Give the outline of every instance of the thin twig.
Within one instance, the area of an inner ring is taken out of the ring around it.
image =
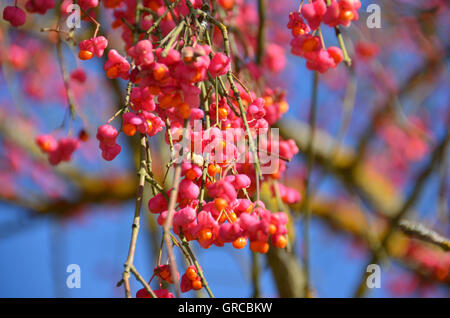
[[[173,217],[175,210],[175,206],[177,199],[179,186],[180,182],[181,172],[181,165],[177,164],[174,175],[173,184],[173,188],[170,194],[170,198],[168,207],[168,211],[166,219],[164,223],[163,230],[164,240],[167,250],[169,259],[171,274],[176,288],[177,298],[180,294],[178,280],[178,273],[177,266],[172,246],[170,234],[170,228],[172,227]]]
[[[157,18],[159,19],[155,20],[151,27],[146,31],[146,36],[149,37],[153,31],[157,28],[168,13],[172,11],[175,6],[181,1],[179,0],[177,0],[168,6],[168,8]]]
[[[201,279],[202,284],[205,288],[210,298],[214,298],[214,296],[204,275],[202,268],[201,268],[195,255],[190,247],[189,243],[183,235],[181,234],[182,243],[185,248],[189,254],[191,259],[194,264]]]
[[[405,234],[409,236],[426,242],[431,243],[439,247],[445,251],[450,251],[450,239],[446,238],[438,233],[424,226],[423,224],[406,220],[401,220],[399,223],[399,227]]]
[[[150,286],[147,283],[144,279],[139,273],[134,266],[133,264],[130,269],[131,271],[135,276],[138,281],[140,281],[146,290],[151,296],[153,298],[157,298],[156,294],[154,292]]]
[[[124,266],[125,268],[122,277],[122,281],[125,287],[125,294],[127,298],[131,298],[131,292],[130,288],[129,283],[130,270],[133,265],[135,251],[140,222],[140,212],[142,205],[144,188],[146,172],[145,165],[146,167],[146,135],[141,134],[140,141],[140,167],[138,172],[139,178],[139,183],[137,196],[136,201],[134,217],[132,225],[132,232],[127,260]]]
[[[77,109],[75,100],[74,100],[71,88],[70,89],[69,77],[65,66],[62,49],[61,40],[58,35],[58,39],[56,44],[57,50],[58,61],[59,61],[61,72],[66,92],[68,104],[69,104],[69,108],[72,119],[75,119],[76,115],[76,109]]]

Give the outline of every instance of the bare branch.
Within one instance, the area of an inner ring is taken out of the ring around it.
[[[450,239],[446,238],[438,233],[424,226],[423,224],[406,220],[401,220],[399,223],[399,228],[407,235],[413,238],[419,239],[426,242],[431,243],[439,247],[445,251],[450,251]]]

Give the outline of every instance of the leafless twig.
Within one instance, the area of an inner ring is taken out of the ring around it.
[[[419,239],[433,244],[440,247],[445,251],[450,251],[450,239],[446,238],[438,233],[424,226],[423,224],[407,220],[401,220],[399,224],[399,228],[407,235],[411,237]]]

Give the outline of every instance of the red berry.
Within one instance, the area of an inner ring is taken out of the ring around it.
[[[225,209],[228,205],[227,201],[225,199],[221,198],[216,198],[214,201],[214,205],[216,209],[216,210],[221,211]]]
[[[83,50],[82,49],[79,53],[78,57],[82,60],[87,60],[91,59],[94,55],[91,51]]]
[[[186,275],[188,278],[188,279],[192,281],[197,279],[198,276],[197,273],[196,269],[192,267],[189,267],[186,271]]]
[[[287,240],[285,236],[281,235],[278,235],[273,243],[275,247],[281,248],[285,248],[287,245]]]
[[[237,239],[232,243],[232,244],[234,248],[239,249],[241,249],[245,247],[247,243],[247,239],[245,237],[241,237]]]
[[[195,290],[200,290],[203,286],[200,280],[196,280],[192,282],[192,288]]]

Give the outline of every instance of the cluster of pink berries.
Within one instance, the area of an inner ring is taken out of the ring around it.
[[[102,36],[98,36],[100,37],[94,37],[90,39],[82,40],[84,41],[79,42],[79,49],[80,47],[79,58],[82,60],[86,60],[91,59],[94,55],[99,58],[104,55],[103,54],[108,44],[108,42],[106,38]]]
[[[291,42],[291,50],[292,54],[305,58],[307,69],[314,70],[323,73],[331,68],[335,68],[344,58],[343,52],[340,48],[333,46],[325,48],[318,30],[322,22],[330,27],[343,26],[349,26],[351,22],[358,19],[358,15],[357,11],[361,6],[360,0],[329,0],[327,6],[327,1],[323,0],[313,0],[312,2],[305,4],[301,7],[300,12],[291,12],[289,16],[289,22],[287,26],[291,31],[294,37]]]
[[[166,264],[162,265],[159,265],[154,268],[154,273],[148,284],[150,284],[154,277],[158,277],[161,280],[166,282],[170,284],[173,284],[173,280],[171,276],[171,273],[170,266]],[[154,290],[155,295],[159,298],[174,298],[174,295],[166,289],[162,289]],[[141,288],[136,294],[136,298],[151,298],[151,296],[145,288]]]
[[[108,78],[116,78],[129,79],[137,85],[131,89],[129,110],[122,115],[123,123],[123,130],[126,135],[131,136],[138,132],[146,134],[150,137],[161,131],[167,118],[171,123],[171,129],[173,134],[182,127],[184,120],[188,118],[192,121],[204,118],[204,111],[200,109],[200,89],[196,84],[206,79],[208,75],[216,77],[226,74],[230,67],[230,58],[220,52],[213,55],[209,46],[198,44],[194,47],[186,46],[180,51],[171,48],[165,53],[161,47],[154,50],[150,40],[142,40],[127,50],[135,65],[132,70],[130,62],[113,49],[108,52],[108,59],[104,66]],[[265,118],[264,99],[258,98],[253,94],[247,94],[242,87],[238,87],[244,102],[248,104],[247,117],[250,127],[259,129],[269,127],[268,122]],[[240,115],[232,111],[225,98],[221,97],[219,101],[219,120],[222,128],[244,128],[244,124]],[[103,54],[105,42],[94,38],[80,43],[80,57],[99,55]],[[275,113],[270,114],[272,122],[280,117],[279,107],[270,107]],[[216,105],[212,102],[210,114],[214,124],[216,116]],[[283,112],[287,111],[287,103],[283,101]],[[239,109],[236,104],[234,110]],[[97,43],[101,43],[100,49]]]
[[[99,127],[98,128],[96,137],[99,141],[99,147],[102,152],[102,156],[105,160],[110,161],[114,159],[121,151],[121,146],[116,143],[116,139],[119,133],[114,127],[108,124],[106,124]]]
[[[151,137],[164,129],[166,121],[171,124],[166,131],[166,143],[170,134],[175,144],[183,138],[181,132],[186,119],[190,124],[187,128],[190,140],[201,139],[200,155],[210,158],[205,187],[207,200],[199,201],[203,168],[201,163],[183,162],[176,209],[173,219],[173,229],[176,234],[183,234],[187,240],[197,240],[202,247],[207,248],[213,245],[221,246],[230,242],[235,248],[242,249],[249,240],[252,251],[263,253],[268,252],[270,240],[275,247],[284,248],[287,243],[287,217],[283,212],[271,213],[261,201],[250,202],[248,194],[254,192],[256,182],[254,165],[248,160],[244,163],[234,163],[239,155],[245,155],[249,160],[252,154],[237,148],[218,136],[224,136],[229,128],[240,129],[245,135],[245,123],[234,92],[230,87],[226,92],[231,98],[216,96],[217,92],[211,94],[208,114],[201,108],[199,83],[227,74],[231,65],[231,57],[221,52],[213,52],[210,46],[202,44],[186,45],[181,39],[176,46],[181,49],[153,47],[152,39],[141,39],[132,45],[131,38],[124,36],[127,44],[126,56],[122,56],[115,49],[109,50],[104,68],[108,78],[121,78],[135,83],[130,92],[130,104],[122,115],[122,131],[130,137],[138,133]],[[263,98],[237,84],[237,89],[245,110],[245,119],[250,127],[257,134],[265,131],[288,110],[284,94],[269,89],[265,90]],[[120,146],[115,142],[119,132],[109,123],[98,128],[97,136],[104,159],[111,160],[120,152]],[[102,55],[107,43],[101,36],[80,42],[80,59],[86,59]],[[164,195],[160,193],[150,199],[148,206],[151,212],[159,214],[158,223],[163,225],[167,217],[169,191]],[[281,140],[276,144],[269,143],[268,149],[280,148],[280,156],[289,160],[299,151],[294,142]],[[133,22],[135,7],[131,2],[125,2],[126,10],[120,10],[111,3],[115,17]],[[300,197],[294,190],[281,186],[282,200],[290,203],[299,201]],[[201,132],[193,130],[194,121],[203,119],[209,114],[211,129],[207,130],[204,124]],[[278,160],[277,171],[267,177],[279,179],[285,169],[285,161]],[[222,143],[222,151],[206,150],[206,145],[211,142]],[[173,11],[177,15],[187,11],[182,1]],[[125,36],[128,31],[126,26],[116,22],[122,29]],[[150,28],[143,20],[143,30]],[[163,4],[158,8],[152,8],[160,11],[165,8]],[[192,1],[194,7],[202,4]]]
[[[213,245],[222,246],[228,243],[237,249],[242,249],[248,244],[253,252],[267,253],[271,245],[284,249],[288,243],[287,215],[283,212],[271,213],[256,194],[257,183],[263,180],[282,178],[287,162],[299,151],[293,140],[264,140],[267,153],[275,152],[280,157],[275,159],[276,169],[270,173],[264,173],[258,181],[254,153],[246,148],[242,149],[233,143],[239,138],[253,139],[264,134],[289,108],[284,92],[264,87],[260,95],[248,89],[238,79],[232,88],[231,82],[211,90],[206,97],[209,108],[204,107],[201,88],[227,76],[234,76],[230,72],[234,57],[219,51],[197,39],[175,38],[170,46],[154,46],[161,38],[145,33],[155,21],[146,17],[151,14],[144,10],[138,27],[141,34],[133,37],[129,25],[135,25],[136,1],[103,1],[103,6],[114,10],[113,28],[122,28],[122,37],[125,43],[125,52],[108,49],[108,40],[96,33],[93,37],[79,42],[79,60],[87,60],[107,54],[104,69],[107,78],[128,80],[131,84],[126,106],[105,124],[98,127],[96,136],[103,159],[110,161],[117,157],[122,149],[116,140],[121,132],[128,136],[140,134],[150,138],[165,130],[165,142],[179,151],[185,137],[192,143],[199,140],[200,149],[188,149],[192,155],[199,155],[204,161],[182,161],[181,166],[181,178],[173,218],[173,232],[189,241],[195,240],[205,249]],[[49,153],[51,164],[70,159],[70,155],[78,146],[70,148],[64,140],[79,141],[70,137],[57,142],[50,136],[39,136],[37,141],[43,151]],[[148,201],[149,211],[158,215],[158,224],[163,225],[168,217],[170,190],[165,193],[159,193]],[[158,27],[164,37],[175,27],[174,18],[190,14],[185,1],[180,1],[160,23]],[[182,292],[204,288],[196,267],[190,265],[181,279]],[[273,43],[263,61],[274,71],[280,71],[285,64],[277,60],[279,55],[284,57],[283,49]],[[277,191],[284,203],[294,203],[300,201],[300,193],[279,183]],[[169,283],[173,283],[168,265],[159,265],[153,275]],[[167,10],[163,1],[144,1],[143,6],[161,14]],[[80,69],[75,69],[69,77],[73,80],[81,82],[86,81],[86,74]],[[77,1],[84,11],[98,6],[99,1]],[[174,297],[165,289],[155,290],[158,297]],[[234,1],[221,1],[220,5],[229,10],[234,6]],[[190,1],[193,8],[200,9],[204,1]],[[121,119],[120,131],[110,123],[117,118]],[[231,143],[226,136],[230,130],[237,131]],[[148,291],[143,289],[138,292],[137,297],[149,297]],[[71,1],[64,1],[61,11],[67,14],[66,7]],[[200,121],[200,131],[194,126]],[[212,143],[219,147],[209,147]]]
[[[192,290],[200,290],[203,286],[202,281],[201,283],[201,278],[198,274],[196,267],[194,265],[190,265],[186,270],[181,279],[180,288],[182,292],[186,292]]]
[[[213,244],[217,246],[222,246],[226,243],[232,243],[233,247],[240,249],[244,248],[249,240],[251,249],[256,252],[265,253],[270,249],[268,242],[270,238],[273,245],[282,248],[286,247],[287,217],[284,213],[270,213],[261,201],[253,202],[246,198],[239,198],[240,191],[250,188],[251,180],[246,174],[229,175],[213,182],[208,182],[207,188],[209,196],[213,200],[203,203],[200,211],[198,197],[200,192],[201,174],[201,168],[191,163],[183,163],[182,168],[182,173],[185,177],[181,182],[178,197],[178,209],[175,213],[173,219],[174,232],[178,234],[183,233],[187,240],[197,240],[202,247],[208,248]],[[149,210],[153,213],[159,214],[158,223],[163,226],[168,214],[168,203],[163,194],[157,194],[148,203]],[[208,175],[214,179],[221,168],[211,163],[208,169]]]
[[[72,154],[80,145],[80,140],[76,138],[70,137],[62,138],[57,140],[51,135],[41,135],[36,138],[36,142],[42,151],[47,154],[50,164],[56,165],[63,161],[70,161]]]

